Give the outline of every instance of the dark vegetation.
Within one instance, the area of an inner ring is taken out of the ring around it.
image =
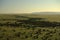
[[[11,22],[7,21],[8,22],[2,23],[0,21],[0,26],[7,26],[10,27],[8,26],[15,27],[23,27],[21,26],[26,27],[55,27],[60,26],[60,22],[55,22],[43,21],[42,20],[46,19],[44,18],[29,18],[28,20],[24,20],[16,19],[11,19],[16,21],[15,22]],[[7,20],[11,20],[9,19],[3,19],[3,21]]]

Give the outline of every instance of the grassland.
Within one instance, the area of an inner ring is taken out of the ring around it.
[[[18,14],[16,15],[14,14],[13,15],[11,14],[9,15],[9,14],[2,14],[0,15],[0,40],[60,40],[60,15],[32,15],[32,14],[21,14],[19,15]],[[31,21],[31,20],[29,20],[30,18],[43,18],[43,20],[38,20],[38,21],[35,21],[35,19]],[[54,26],[52,25],[50,26],[50,21],[51,23],[54,23]],[[59,24],[57,27],[56,24]],[[48,23],[45,25],[45,23]],[[43,21],[41,22],[41,21]],[[44,22],[44,21],[46,21]],[[57,23],[55,24],[55,23]],[[45,18],[45,19],[44,18]],[[27,21],[26,21],[27,20]],[[21,23],[22,22],[22,23]],[[26,22],[26,23],[25,23]],[[42,23],[43,22],[43,23]],[[42,24],[41,23],[42,23]],[[48,26],[47,26],[48,25]]]

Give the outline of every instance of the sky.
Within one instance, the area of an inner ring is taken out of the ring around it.
[[[39,12],[60,12],[60,0],[0,0],[0,13],[26,13]]]

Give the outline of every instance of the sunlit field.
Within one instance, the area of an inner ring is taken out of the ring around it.
[[[14,14],[1,14],[0,17],[0,40],[60,40],[60,15],[41,15],[27,14],[18,14],[20,15],[16,14],[18,15]]]

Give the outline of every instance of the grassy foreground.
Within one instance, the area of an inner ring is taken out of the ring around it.
[[[17,28],[11,27],[0,27],[0,40],[60,40],[60,28],[44,28],[40,27],[34,28],[25,28],[15,27]]]

